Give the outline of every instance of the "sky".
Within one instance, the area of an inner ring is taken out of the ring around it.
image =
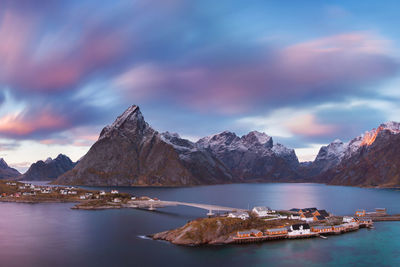
[[[147,122],[158,131],[178,132],[181,136],[194,141],[201,137],[229,130],[241,136],[254,129],[272,136],[274,141],[295,149],[300,161],[313,160],[321,147],[338,138],[346,142],[386,121],[400,121],[400,101],[399,51],[400,4],[396,1],[353,1],[349,0],[293,1],[176,0],[116,1],[54,1],[0,0],[0,155],[12,166],[21,171],[26,170],[31,163],[64,153],[76,161],[83,156],[97,139],[101,130],[132,104],[138,104]]]

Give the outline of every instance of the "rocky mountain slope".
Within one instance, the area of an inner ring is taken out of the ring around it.
[[[208,150],[224,163],[232,173],[233,177],[237,177],[242,181],[273,181],[298,179],[299,177],[297,170],[299,164],[298,159],[293,149],[289,149],[280,144],[273,144],[272,138],[264,133],[254,131],[240,137],[230,131],[226,131],[218,134],[202,138],[196,144],[197,147]]]
[[[139,108],[134,105],[129,108],[110,125],[103,129],[98,140],[80,161],[75,168],[58,178],[55,183],[64,184],[97,185],[128,185],[159,186],[174,186],[225,183],[234,181],[229,171],[220,161],[207,151],[195,148],[194,144],[169,133],[161,134],[150,127],[145,121]]]
[[[319,173],[315,178],[316,181],[339,185],[371,186],[392,187],[396,187],[400,186],[400,156],[398,152],[400,151],[400,123],[390,122],[381,125],[377,128],[363,134],[355,138],[348,143],[344,145],[344,149],[341,149],[340,153],[336,153],[336,159],[340,159],[336,165]]]
[[[400,185],[398,168],[400,160],[396,153],[399,149],[400,124],[392,122],[380,125],[377,129],[364,133],[347,143],[337,140],[326,146],[321,147],[315,161],[300,164],[294,151],[280,144],[274,144],[272,137],[262,133],[254,131],[240,137],[228,131],[205,137],[196,142],[183,139],[176,133],[158,133],[146,123],[138,106],[131,106],[110,125],[103,129],[98,140],[89,151],[73,169],[60,176],[55,183],[64,184],[97,185],[186,186],[192,185],[240,182],[318,182],[336,184],[368,186],[380,185],[385,186]]]
[[[20,172],[15,169],[8,166],[8,165],[3,158],[0,158],[0,179],[8,179],[15,178],[19,176],[20,176]]]
[[[59,154],[55,159],[48,158],[45,162],[41,160],[36,162],[31,165],[27,172],[22,175],[21,180],[28,181],[38,181],[42,180],[43,181],[54,180],[59,176],[72,169],[77,163],[72,162],[70,158],[63,154]]]

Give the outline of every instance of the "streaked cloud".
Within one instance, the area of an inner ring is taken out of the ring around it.
[[[42,159],[59,151],[77,158],[79,153],[84,153],[95,140],[99,131],[131,104],[140,105],[150,123],[162,130],[176,131],[192,139],[228,129],[242,134],[251,130],[262,130],[282,143],[307,151],[337,138],[346,140],[386,120],[398,118],[399,37],[396,25],[400,23],[398,3],[379,4],[375,1],[362,1],[367,8],[361,10],[358,3],[314,3],[304,8],[304,3],[294,2],[289,5],[258,0],[251,5],[237,1],[197,1],[165,0],[102,2],[92,0],[84,1],[0,1],[0,137],[18,143],[6,153],[13,162]],[[21,152],[27,145],[41,151],[35,157]]]

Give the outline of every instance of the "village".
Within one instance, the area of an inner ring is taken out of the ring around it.
[[[364,210],[359,210],[355,212],[354,216],[335,216],[325,210],[320,210],[314,207],[310,208],[301,208],[303,209],[294,208],[287,211],[276,211],[268,207],[255,207],[249,212],[237,212],[229,213],[227,217],[234,218],[239,218],[246,221],[251,216],[255,216],[266,221],[279,220],[283,224],[273,228],[259,229],[252,229],[245,231],[238,231],[232,238],[235,243],[247,243],[290,238],[302,238],[319,237],[326,238],[325,235],[336,234],[341,234],[352,231],[355,231],[361,228],[373,228],[373,218],[368,216],[386,216],[386,209],[376,209],[375,212],[368,213]]]
[[[134,200],[149,200],[153,201],[155,200],[147,197],[136,197],[126,193],[121,193],[117,190],[111,190],[107,192],[104,190],[87,190],[70,186],[71,187],[36,185],[28,182],[0,181],[0,202],[38,203],[55,202],[78,202],[78,204],[72,208],[94,209],[99,208],[118,208],[122,204]]]

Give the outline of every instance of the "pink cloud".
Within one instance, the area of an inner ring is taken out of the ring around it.
[[[9,136],[21,136],[19,137],[30,135],[36,132],[54,130],[58,130],[63,129],[69,125],[69,121],[61,116],[57,116],[46,110],[44,110],[39,113],[32,116],[32,114],[21,113],[17,114],[9,114],[4,116],[0,118],[0,135]]]
[[[286,123],[286,127],[288,128],[290,132],[296,135],[301,135],[309,137],[313,137],[322,136],[333,133],[337,130],[335,126],[331,125],[327,125],[319,123],[316,118],[313,114],[303,114],[305,115],[296,116],[291,119]]]
[[[125,48],[123,39],[117,31],[111,32],[107,32],[100,27],[84,28],[77,41],[71,43],[67,45],[63,43],[63,38],[68,37],[60,34],[57,38],[50,41],[43,36],[38,40],[35,34],[38,30],[37,19],[29,16],[23,17],[7,11],[4,17],[0,24],[0,56],[2,59],[0,79],[5,83],[23,90],[49,92],[53,91],[71,89],[93,72],[115,62],[116,59],[122,55]],[[43,54],[35,52],[39,48],[39,44],[43,45],[47,42],[52,42],[51,47],[63,47]],[[37,46],[28,46],[33,43]]]

